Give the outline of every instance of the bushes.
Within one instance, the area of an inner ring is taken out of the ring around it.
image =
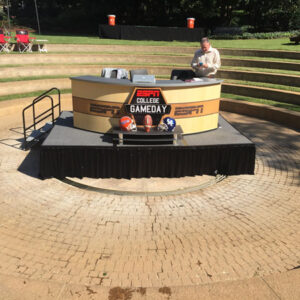
[[[241,39],[268,39],[285,38],[289,38],[300,33],[300,31],[293,30],[295,31],[281,32],[268,32],[254,33],[250,33],[246,32],[242,34],[238,35],[225,34],[211,35],[210,38],[213,39],[225,40],[229,40],[234,39],[232,40]]]

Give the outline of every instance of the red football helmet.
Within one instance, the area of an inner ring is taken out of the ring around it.
[[[144,126],[146,132],[150,132],[151,128],[153,123],[151,115],[147,114],[149,115],[145,115],[143,122]]]
[[[129,116],[126,116],[122,117],[119,121],[119,123],[121,130],[126,131],[136,131],[137,129],[136,125],[133,120],[133,118],[132,120]]]

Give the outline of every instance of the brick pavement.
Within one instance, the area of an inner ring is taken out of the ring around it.
[[[193,193],[172,196],[156,197],[115,196],[78,189],[55,179],[42,181],[37,178],[38,156],[36,151],[24,152],[10,145],[18,146],[20,120],[13,115],[2,116],[0,125],[0,274],[25,279],[91,286],[133,288],[189,286],[264,276],[285,272],[300,265],[300,212],[299,208],[300,190],[300,135],[294,131],[269,122],[224,112],[225,117],[257,145],[257,158],[255,175],[232,176],[215,185]]]

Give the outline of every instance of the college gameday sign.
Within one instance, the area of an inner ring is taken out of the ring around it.
[[[160,122],[163,115],[169,114],[171,110],[171,106],[167,104],[160,88],[135,88],[135,89],[130,99],[128,104],[125,105],[125,109],[127,113],[133,115],[135,119],[136,125],[143,125],[143,120],[145,115],[150,115],[153,121],[153,125],[158,125]]]

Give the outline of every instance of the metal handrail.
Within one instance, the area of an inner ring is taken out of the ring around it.
[[[33,127],[35,131],[36,129],[36,125],[51,116],[52,118],[52,122],[53,124],[61,113],[61,93],[59,89],[54,87],[47,91],[42,94],[33,100],[32,103],[24,108],[22,113],[23,121],[23,127],[24,141],[23,146],[24,144],[24,149],[27,149],[28,144],[27,139],[27,131]],[[36,112],[35,105],[44,99],[46,98],[50,99],[51,105],[51,107],[42,113],[37,116],[36,117]],[[26,127],[25,112],[32,107],[33,124],[30,126]],[[52,96],[48,94],[53,91],[57,91],[58,97],[58,103],[54,105],[54,101]],[[55,110],[54,110],[57,106],[59,109],[59,113],[57,117],[55,119]],[[42,117],[43,115],[43,119],[38,119]],[[46,116],[44,115],[47,114]]]

